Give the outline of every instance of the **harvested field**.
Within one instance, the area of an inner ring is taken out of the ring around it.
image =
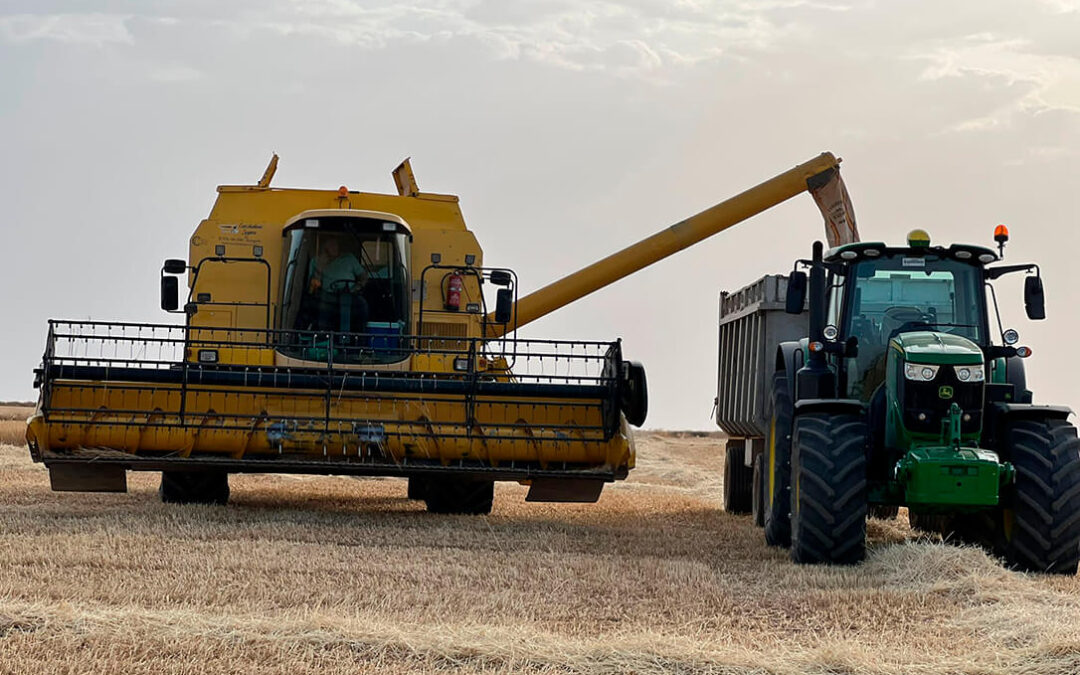
[[[716,438],[645,432],[639,435],[639,467],[628,481],[607,490],[598,505],[525,504],[523,486],[499,485],[490,517],[431,516],[405,497],[404,481],[272,476],[235,476],[230,507],[174,507],[157,502],[155,475],[132,475],[127,496],[50,493],[46,472],[19,446],[0,449],[0,672],[28,674],[70,672],[194,673],[508,672],[931,673],[1080,673],[1080,581],[1012,573],[979,550],[917,540],[904,523],[872,521],[873,549],[867,562],[854,569],[796,568],[782,551],[768,548],[748,519],[719,511],[721,455]]]

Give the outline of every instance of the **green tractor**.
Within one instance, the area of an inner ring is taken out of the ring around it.
[[[1009,234],[1000,226],[997,232],[998,250],[966,245],[932,246],[925,231],[912,231],[905,248],[865,242],[841,246],[824,252],[820,242],[814,244],[812,260],[798,261],[788,283],[786,311],[800,314],[808,298],[809,337],[779,344],[772,383],[770,425],[758,486],[767,542],[788,547],[797,563],[854,564],[864,559],[867,515],[894,516],[905,505],[913,527],[985,546],[1017,569],[1075,575],[1080,557],[1080,444],[1067,407],[1034,405],[1025,380],[1023,359],[1031,354],[1012,329],[1000,332],[1000,344],[992,344],[990,315],[999,316],[991,282],[1005,274],[1023,272],[1027,317],[1045,318],[1043,287],[1036,264],[997,265]]]

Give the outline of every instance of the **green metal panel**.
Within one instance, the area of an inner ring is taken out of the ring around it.
[[[997,453],[979,448],[919,447],[908,452],[897,466],[897,479],[904,484],[906,504],[915,506],[926,505],[993,506],[998,504],[1000,486],[1003,480],[1011,477],[1011,465],[999,463]]]
[[[943,332],[920,331],[903,333],[893,338],[893,348],[900,350],[904,355],[905,360],[912,363],[936,365],[977,365],[983,363],[984,356],[978,345],[964,337]]]

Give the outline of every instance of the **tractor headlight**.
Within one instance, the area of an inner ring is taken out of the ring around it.
[[[940,367],[937,365],[927,365],[921,364],[905,363],[905,376],[908,380],[917,381],[932,381],[936,376]]]
[[[966,365],[954,366],[955,373],[958,380],[962,382],[983,382],[985,376],[983,364],[977,365]]]

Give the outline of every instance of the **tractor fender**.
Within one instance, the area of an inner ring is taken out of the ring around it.
[[[997,402],[987,406],[984,427],[987,445],[992,449],[1000,451],[1001,445],[1007,436],[1007,432],[1010,424],[1017,421],[1039,421],[1060,420],[1065,421],[1073,413],[1072,409],[1066,406],[1037,405],[1028,403],[1011,403]]]
[[[785,372],[790,400],[794,401],[796,374],[805,363],[805,352],[802,344],[796,340],[779,343],[776,354],[775,372]]]
[[[804,399],[796,402],[794,406],[796,415],[811,413],[846,414],[863,415],[866,410],[866,403],[857,399],[841,399],[820,398],[816,399]]]
[[[1032,399],[1032,392],[1027,389],[1025,366],[1023,359],[1016,357],[1006,358],[1005,369],[1005,377],[1006,383],[1014,386],[1014,397],[1017,402],[1030,404]]]
[[[1066,420],[1073,412],[1071,408],[1064,406],[1041,405],[1022,403],[1000,403],[994,403],[991,409],[992,415],[998,419],[1028,419],[1051,420],[1057,419]]]

